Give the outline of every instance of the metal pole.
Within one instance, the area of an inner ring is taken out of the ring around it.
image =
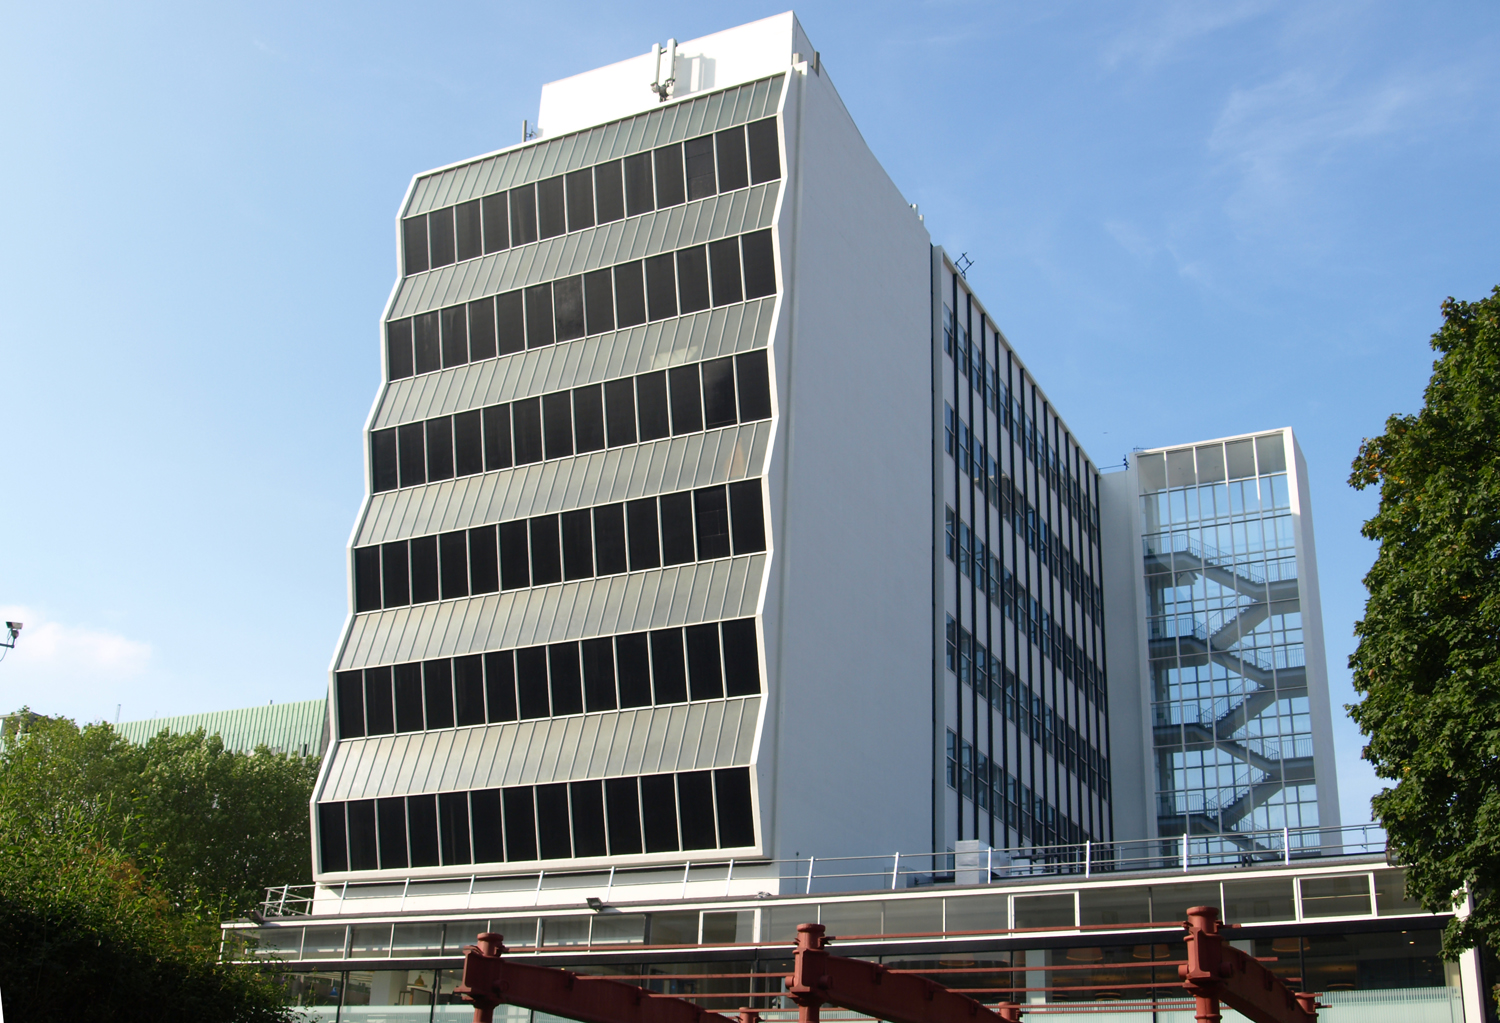
[[[900,853],[897,851],[894,856],[893,863],[893,869],[891,886],[891,890],[896,890],[898,882]]]
[[[610,895],[612,888],[613,878],[615,874],[616,867],[612,864],[607,881],[605,901],[607,901]]]
[[[681,895],[680,897],[685,899],[687,894],[690,865],[690,861],[685,861],[684,868],[684,875],[682,885]]]
[[[810,855],[809,860],[809,867],[807,877],[807,894],[811,894],[811,886],[815,861],[815,857]]]
[[[540,899],[540,895],[542,888],[545,871],[544,869],[539,871],[537,884],[534,899],[534,905],[539,905]]]
[[[1189,834],[1185,831],[1183,838],[1182,857],[1182,868],[1185,873],[1189,871],[1189,843],[1190,839]]]
[[[732,857],[728,865],[728,870],[726,876],[726,881],[725,896],[728,897],[731,891],[732,875],[734,864],[734,860]]]
[[[1283,859],[1285,865],[1290,865],[1289,828],[1283,826]]]
[[[1085,859],[1085,879],[1091,877],[1091,840],[1086,840],[1084,845]]]

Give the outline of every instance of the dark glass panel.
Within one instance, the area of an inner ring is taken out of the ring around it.
[[[571,782],[570,793],[574,855],[578,857],[605,856],[607,851],[605,833],[603,787],[600,781]]]
[[[714,136],[707,135],[686,141],[683,148],[686,167],[687,199],[691,201],[716,195],[717,190],[714,160]]]
[[[781,175],[779,147],[775,118],[771,117],[746,125],[751,177],[751,182],[757,184],[767,181],[779,179]]]
[[[441,369],[440,320],[438,311],[434,311],[413,317],[414,329],[414,369],[417,374],[431,372]]]
[[[382,577],[382,592],[383,606],[387,608],[404,606],[410,603],[410,583],[407,541],[396,541],[381,545]]]
[[[564,181],[561,175],[537,182],[538,228],[538,238],[548,238],[563,234],[567,230],[565,208]]]
[[[548,717],[550,712],[547,671],[547,647],[535,646],[516,650],[516,667],[519,715],[523,719],[530,719]]]
[[[569,456],[573,451],[571,394],[567,390],[548,394],[542,397],[542,414],[545,443],[545,458],[552,459]]]
[[[566,783],[537,786],[535,791],[538,832],[539,855],[540,859],[556,859],[567,858],[572,855],[569,824],[568,787]]]
[[[392,734],[395,730],[394,705],[391,666],[364,669],[366,729],[368,735]]]
[[[503,826],[499,789],[486,789],[469,792],[474,859],[476,863],[500,862],[504,860]]]
[[[382,607],[381,569],[380,546],[369,546],[355,549],[354,554],[355,612],[359,613],[378,610]]]
[[[662,545],[662,561],[664,565],[682,564],[695,560],[692,496],[688,491],[661,496],[660,501],[660,514]]]
[[[535,185],[527,185],[510,190],[509,198],[510,238],[513,246],[537,241],[537,222]]]
[[[405,275],[411,275],[429,269],[426,215],[407,218],[403,220],[403,250]]]
[[[698,364],[673,368],[669,373],[669,385],[671,394],[672,432],[677,435],[703,430],[703,414]]]
[[[412,330],[410,318],[387,323],[387,365],[388,379],[393,380],[411,377],[414,373]]]
[[[670,432],[667,397],[667,384],[665,370],[639,376],[635,379],[640,441],[648,441],[667,436]]]
[[[416,604],[439,600],[439,589],[437,544],[435,535],[411,539],[410,547],[411,603]]]
[[[736,371],[740,421],[748,422],[769,418],[771,414],[771,403],[767,360],[765,350],[760,350],[736,356]]]
[[[478,725],[486,722],[484,667],[482,656],[477,654],[455,658],[453,663],[456,724],[460,726]]]
[[[687,649],[691,700],[718,699],[724,697],[724,691],[720,658],[719,633],[717,624],[711,623],[686,627],[685,634]]]
[[[396,732],[418,731],[423,729],[422,668],[420,662],[412,662],[393,666],[395,696]]]
[[[761,552],[766,549],[763,515],[762,487],[760,479],[737,482],[729,485],[728,491],[734,554]]]
[[[339,802],[318,804],[321,869],[326,872],[346,871],[349,866],[348,858],[347,835],[344,804]]]
[[[374,800],[360,800],[347,803],[348,818],[349,870],[373,870],[379,867],[375,804]]]
[[[425,717],[425,725],[429,729],[454,727],[454,704],[452,662],[445,658],[423,662]]]
[[[715,137],[717,153],[717,171],[719,191],[724,192],[746,187],[749,183],[745,138],[743,126],[737,126],[717,133]]]
[[[613,650],[613,641],[607,637],[582,641],[581,646],[585,703],[585,709],[590,712],[616,709],[616,697]]]
[[[536,835],[532,787],[526,786],[502,790],[506,848],[506,859],[510,861],[536,860]]]
[[[649,318],[654,321],[677,316],[677,302],[673,253],[666,253],[644,260]]]
[[[728,510],[726,489],[722,485],[696,490],[693,495],[697,548],[697,559],[704,560],[726,557],[731,553]]]
[[[594,166],[593,170],[597,220],[602,224],[623,218],[625,214],[624,196],[621,161],[616,160]]]
[[[728,357],[701,363],[703,390],[703,400],[705,415],[705,427],[711,429],[735,424],[737,420],[733,360]]]
[[[518,290],[497,295],[495,299],[497,333],[499,354],[503,355],[516,353],[525,350],[525,331],[523,293]]]
[[[561,581],[561,569],[559,523],[558,515],[537,516],[529,520],[531,567],[531,585],[538,586]]]
[[[738,238],[727,238],[709,244],[708,249],[713,288],[713,305],[718,306],[738,302],[743,299],[739,242]]]
[[[510,239],[508,209],[508,193],[500,192],[485,197],[481,200],[482,204],[484,244],[484,252],[489,253],[503,250],[509,247]]]
[[[553,716],[583,713],[579,645],[576,641],[550,645],[548,649],[550,680],[551,706]]]
[[[438,837],[436,797],[432,795],[420,795],[407,797],[407,811],[410,843],[411,867],[437,866],[440,862]]]
[[[466,364],[468,360],[468,330],[466,306],[460,305],[440,309],[442,364],[444,368]]]
[[[497,352],[494,301],[491,297],[468,303],[469,355],[471,361],[478,361],[494,357]]]
[[[683,656],[682,630],[674,628],[650,632],[652,670],[654,689],[654,703],[658,705],[685,702],[687,698],[685,666]]]
[[[586,334],[593,335],[613,330],[615,325],[614,314],[614,300],[612,284],[612,271],[607,268],[587,273],[584,278]]]
[[[457,205],[454,209],[456,225],[456,238],[457,260],[462,261],[483,255],[483,243],[480,203],[478,199]]]
[[[430,265],[434,268],[452,264],[456,258],[453,209],[449,207],[428,213],[428,225]]]
[[[394,427],[382,430],[373,431],[371,435],[372,469],[372,490],[377,493],[396,489],[399,485],[396,432]]]
[[[650,706],[652,701],[648,639],[646,632],[615,636],[615,640],[620,706],[624,708]]]
[[[635,382],[631,377],[607,382],[604,389],[608,446],[612,447],[635,443],[637,439],[635,399]]]
[[[742,259],[746,299],[752,299],[774,294],[776,290],[774,254],[770,229],[741,236]]]
[[[468,539],[470,583],[470,592],[476,595],[494,592],[499,589],[499,563],[497,541],[497,527],[493,525],[470,529]]]
[[[680,204],[685,201],[683,158],[681,143],[657,148],[653,153],[654,159],[656,206],[660,209]]]
[[[550,284],[542,284],[525,289],[525,304],[528,347],[534,348],[554,343],[554,319],[552,303],[552,288]]]
[[[555,282],[553,286],[556,322],[556,336],[559,341],[566,341],[584,336],[583,280],[581,276],[573,276]]]
[[[438,541],[441,599],[451,599],[467,596],[469,592],[467,539],[466,531],[460,530],[438,535]]]
[[[595,549],[595,575],[602,576],[625,572],[627,568],[624,517],[624,506],[619,504],[594,508],[593,513],[593,522]]]
[[[616,856],[639,854],[642,850],[638,786],[637,778],[612,778],[604,782],[608,821],[609,854]]]
[[[492,722],[513,721],[518,717],[515,677],[514,654],[510,651],[485,653],[485,680],[488,709],[488,720]]]
[[[337,706],[340,738],[362,737],[365,733],[363,698],[363,683],[362,672],[355,670],[336,672]]]
[[[484,472],[484,462],[482,416],[481,410],[475,410],[458,414],[453,417],[454,446],[454,462],[456,475],[463,476]]]
[[[659,567],[661,563],[660,547],[657,526],[657,503],[655,498],[646,498],[629,502],[625,505],[628,531],[629,566],[631,571]]]
[[[748,618],[722,622],[723,657],[726,685],[726,696],[754,695],[760,691],[760,672],[755,620]]]
[[[680,297],[680,313],[687,314],[708,308],[710,304],[706,251],[703,245],[676,251],[677,272]]]
[[[575,437],[575,446],[578,453],[583,453],[603,449],[605,445],[603,394],[601,385],[592,385],[575,389],[572,393]]]
[[[543,457],[543,451],[541,417],[541,403],[539,398],[529,398],[512,403],[512,425],[515,461],[518,465],[541,461]]]
[[[593,226],[595,222],[593,194],[593,171],[586,169],[569,173],[566,178],[567,226],[568,231],[575,231]]]
[[[641,260],[619,265],[613,268],[616,316],[617,327],[622,329],[647,322],[643,273]]]
[[[593,577],[593,541],[591,527],[591,513],[587,508],[561,514],[563,558],[563,576],[566,581]]]
[[[463,792],[442,793],[438,797],[438,823],[441,856],[443,865],[471,863],[468,794]]]
[[[508,468],[512,465],[511,410],[509,405],[488,406],[483,409],[485,466],[486,471]]]
[[[508,590],[528,587],[530,583],[527,524],[524,519],[499,524],[499,540],[502,589]]]
[[[714,811],[711,773],[707,771],[680,773],[677,779],[682,841],[682,847],[686,850],[715,848],[717,844],[714,822]]]
[[[639,153],[623,159],[625,204],[627,215],[632,216],[652,211],[654,207],[650,153]]]
[[[408,864],[406,806],[404,797],[393,797],[376,800],[380,865],[382,869],[406,868]]]
[[[640,780],[646,852],[669,852],[678,850],[677,821],[674,780],[671,774],[644,776]]]
[[[453,453],[452,422],[451,417],[445,416],[427,420],[425,424],[427,466],[426,473],[428,482],[452,479],[454,470]]]
[[[717,817],[720,848],[750,846],[755,844],[749,767],[737,767],[714,771],[714,784],[717,808]]]

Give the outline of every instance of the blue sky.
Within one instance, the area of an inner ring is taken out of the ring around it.
[[[0,611],[28,625],[0,671],[0,703],[91,719],[135,718],[320,695],[345,610],[344,548],[362,495],[361,427],[378,385],[377,317],[395,276],[394,215],[411,173],[514,143],[545,82],[785,9],[761,4],[225,4],[11,5],[0,41],[4,102],[0,171],[7,197],[0,257],[0,428],[5,455],[0,483]],[[969,278],[1099,465],[1116,464],[1128,450],[1291,424],[1310,463],[1346,822],[1363,820],[1377,780],[1358,759],[1359,736],[1336,708],[1353,698],[1345,666],[1373,548],[1357,533],[1375,498],[1346,487],[1349,459],[1389,413],[1418,407],[1443,297],[1479,298],[1500,280],[1500,102],[1500,6],[1478,3],[951,3],[811,3],[796,10],[866,138],[939,243],[975,259]]]

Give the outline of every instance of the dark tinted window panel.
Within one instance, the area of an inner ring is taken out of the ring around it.
[[[681,250],[676,253],[677,270],[681,313],[686,314],[708,308],[710,303],[706,250],[702,245]]]
[[[677,315],[677,302],[673,253],[666,253],[644,260],[648,313],[651,320],[659,320]]]
[[[328,872],[347,870],[349,866],[345,814],[345,807],[343,803],[322,803],[318,805],[321,870]]]
[[[414,217],[403,220],[403,246],[405,274],[410,275],[427,270],[429,266],[428,255],[426,215]]]
[[[733,553],[740,554],[764,551],[766,547],[763,514],[762,485],[759,479],[729,484],[728,491],[733,542]]]
[[[570,392],[563,391],[545,395],[542,399],[542,412],[545,442],[545,456],[550,459],[564,457],[573,454],[572,420],[571,397]]]
[[[425,725],[429,729],[454,727],[454,706],[452,662],[446,658],[424,662],[423,667],[426,720]]]
[[[552,288],[550,284],[543,284],[525,289],[525,305],[528,346],[533,348],[551,344],[555,341],[552,301]]]
[[[569,858],[572,854],[569,822],[568,787],[565,783],[537,786],[535,791],[538,834],[539,857],[543,859]]]
[[[563,234],[567,230],[565,210],[564,179],[560,175],[536,183],[538,212],[538,237],[547,238]]]
[[[485,653],[485,680],[488,716],[490,722],[514,721],[518,718],[516,691],[514,654],[510,651]]]
[[[528,528],[525,519],[498,524],[502,589],[508,590],[528,587],[530,583]]]
[[[598,384],[574,389],[572,393],[575,440],[575,447],[578,453],[600,450],[605,447],[603,392]]]
[[[556,281],[553,286],[556,322],[556,336],[559,341],[566,341],[585,336],[582,276],[575,276]]]
[[[601,576],[616,574],[627,571],[627,562],[623,504],[616,504],[593,509],[593,520],[595,551],[595,574]]]
[[[617,160],[597,165],[593,170],[597,219],[600,224],[620,219],[625,216],[625,208],[621,161]]]
[[[771,402],[767,358],[764,350],[735,356],[740,422],[748,422],[769,418],[771,414]]]
[[[435,536],[418,537],[410,541],[411,602],[415,604],[429,602],[439,599],[439,589],[437,544]]]
[[[396,433],[394,428],[371,432],[372,488],[375,493],[396,489],[399,484]]]
[[[515,461],[518,465],[541,461],[543,456],[541,417],[541,403],[539,398],[529,398],[512,403],[512,425]]]
[[[632,216],[652,211],[654,204],[650,153],[639,153],[624,159],[624,189],[627,215]]]
[[[647,322],[642,262],[636,261],[616,266],[613,270],[617,328],[625,328]]]
[[[776,290],[774,257],[771,233],[769,229],[741,236],[745,298],[752,299],[774,294]]]
[[[455,474],[459,476],[476,474],[484,471],[482,418],[480,409],[455,415],[453,418]]]
[[[654,687],[654,702],[658,704],[681,703],[687,700],[686,676],[683,656],[682,629],[666,629],[650,633],[652,668]]]
[[[738,126],[717,133],[715,137],[717,153],[717,166],[719,191],[725,192],[745,187],[749,184],[745,139],[743,126]]]
[[[406,541],[398,541],[381,545],[382,579],[382,590],[383,604],[386,608],[403,606],[410,603],[410,587],[409,566]]]
[[[629,502],[625,505],[626,511],[630,571],[636,571],[658,567],[662,563],[657,528],[657,503],[654,497]]]
[[[593,171],[586,169],[569,173],[566,177],[567,222],[569,231],[576,231],[595,225],[593,198]]]
[[[586,334],[593,335],[614,330],[614,300],[612,284],[612,270],[602,269],[584,275],[584,295]]]
[[[537,231],[536,199],[534,185],[528,185],[511,190],[509,194],[510,237],[512,246],[536,241],[538,236]]]
[[[456,206],[454,211],[455,217],[457,258],[461,261],[471,259],[483,254],[482,222],[481,218],[480,201],[476,199]]]
[[[642,813],[644,830],[646,852],[662,852],[677,851],[679,847],[677,829],[675,789],[673,775],[668,774],[647,776],[640,779]]]
[[[361,671],[345,671],[336,673],[336,685],[338,708],[339,734],[341,738],[362,737],[365,733],[363,699],[363,680]]]
[[[502,355],[515,353],[525,350],[525,333],[523,292],[513,291],[496,296],[495,300],[498,352]]]
[[[605,856],[607,852],[605,833],[603,787],[600,781],[573,782],[569,787],[570,793],[574,855],[578,857]]]
[[[453,209],[450,207],[429,213],[428,220],[430,263],[435,268],[455,263],[456,254]]]
[[[455,658],[453,663],[455,711],[456,724],[460,726],[478,725],[486,722],[484,667],[481,654]]]
[[[486,253],[500,251],[509,247],[510,240],[507,193],[497,193],[485,197],[481,200],[483,221],[484,249]]]
[[[422,668],[419,662],[395,665],[393,671],[394,676],[396,719],[396,728],[398,732],[420,731],[424,728],[423,715]]]
[[[635,443],[637,438],[636,426],[635,383],[630,377],[605,383],[604,388],[608,447]]]
[[[749,767],[738,767],[714,771],[714,779],[719,837],[719,845],[722,849],[755,845]]]
[[[485,526],[471,529],[468,537],[470,592],[475,595],[497,591],[499,587],[499,568],[496,526]]]
[[[713,305],[718,306],[738,302],[743,299],[740,258],[740,244],[736,237],[709,243],[708,249],[713,289]]]
[[[437,866],[440,862],[437,828],[437,814],[436,797],[432,795],[409,796],[407,809],[409,830],[411,867]]]
[[[467,596],[469,592],[468,577],[468,554],[465,530],[439,534],[438,545],[441,595],[442,599],[451,599]]]
[[[536,837],[533,796],[530,786],[502,790],[507,861],[536,860]]]
[[[411,377],[414,372],[411,319],[403,319],[387,324],[387,360],[388,378],[393,380]]]
[[[494,302],[491,297],[468,303],[469,353],[472,362],[494,357],[497,353]]]
[[[441,368],[440,322],[438,312],[434,311],[413,317],[414,331],[414,369],[418,374],[436,371]]]
[[[355,611],[358,613],[379,610],[382,605],[381,570],[381,553],[379,545],[355,549],[354,556]]]
[[[696,432],[703,429],[703,417],[698,364],[674,368],[668,372],[671,395],[672,429],[673,435]]]
[[[606,637],[582,641],[581,646],[583,669],[583,680],[586,710],[592,712],[616,709],[616,699],[613,648],[613,640]]]
[[[438,824],[441,856],[443,865],[471,863],[468,795],[463,792],[442,793],[438,797]]]
[[[711,771],[681,773],[677,777],[682,846],[686,850],[716,848],[717,842],[714,815]]]
[[[670,425],[668,413],[666,377],[665,370],[639,376],[635,379],[640,441],[649,441],[670,435]]]
[[[685,141],[683,148],[686,168],[687,192],[687,199],[691,201],[712,196],[717,192],[714,158],[714,140],[711,135]]]
[[[720,657],[719,633],[717,624],[689,626],[685,631],[688,657],[690,692],[692,700],[722,699],[724,693]]]
[[[736,409],[733,358],[726,357],[706,362],[701,365],[702,375],[705,427],[711,429],[735,424],[738,420]]]
[[[454,467],[453,456],[452,423],[451,417],[445,416],[427,420],[425,424],[426,436],[427,478],[429,482],[453,478]]]
[[[388,666],[364,669],[364,678],[366,718],[366,730],[368,735],[392,734],[395,730],[394,705],[392,679],[392,669]]]
[[[685,199],[682,144],[674,144],[656,149],[653,154],[654,159],[656,204],[658,208],[664,208],[683,203]]]
[[[640,823],[638,783],[635,778],[612,778],[604,782],[608,824],[609,854],[616,856],[637,854],[642,851]]]
[[[465,364],[468,360],[468,328],[465,305],[440,309],[442,362],[444,368]]]
[[[692,508],[692,495],[687,492],[664,495],[660,498],[660,509],[663,565],[683,564],[695,560],[694,547],[694,532]]]
[[[488,406],[483,410],[485,470],[492,471],[510,467],[512,463],[511,410],[509,405]]]
[[[621,708],[648,706],[652,703],[648,638],[646,633],[635,633],[615,637],[617,673]]]
[[[552,715],[557,716],[582,713],[583,703],[578,642],[569,642],[549,646],[548,652],[550,675],[550,689],[552,701]]]
[[[380,865],[384,869],[403,868],[408,866],[406,802],[401,796],[376,800]]]
[[[722,644],[727,696],[753,695],[760,691],[758,644],[754,618],[722,622]]]
[[[722,485],[694,491],[693,498],[698,560],[705,560],[726,557],[731,553],[728,510],[726,490]]]
[[[561,514],[561,521],[563,556],[563,576],[566,581],[593,577],[593,540],[591,526],[591,512],[586,509]]]
[[[531,555],[531,585],[539,586],[561,581],[561,568],[559,522],[557,515],[546,515],[529,520]]]
[[[349,868],[353,870],[373,870],[379,867],[375,804],[374,800],[360,800],[347,803],[348,820]]]
[[[751,182],[757,184],[767,181],[779,179],[781,175],[776,121],[774,117],[752,123],[746,126],[749,155]]]
[[[469,792],[474,860],[478,863],[500,862],[504,860],[503,826],[499,789],[488,789]]]
[[[547,647],[539,646],[516,650],[516,669],[519,717],[523,719],[546,718],[550,713],[547,672]]]

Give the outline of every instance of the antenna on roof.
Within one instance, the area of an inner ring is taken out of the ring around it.
[[[960,254],[959,258],[955,261],[955,265],[961,275],[966,279],[967,275],[967,270],[974,264],[974,260],[966,252]]]
[[[673,38],[668,40],[665,49],[659,44],[653,44],[652,53],[655,75],[650,87],[657,95],[660,102],[665,102],[672,93],[675,82],[676,40]]]

